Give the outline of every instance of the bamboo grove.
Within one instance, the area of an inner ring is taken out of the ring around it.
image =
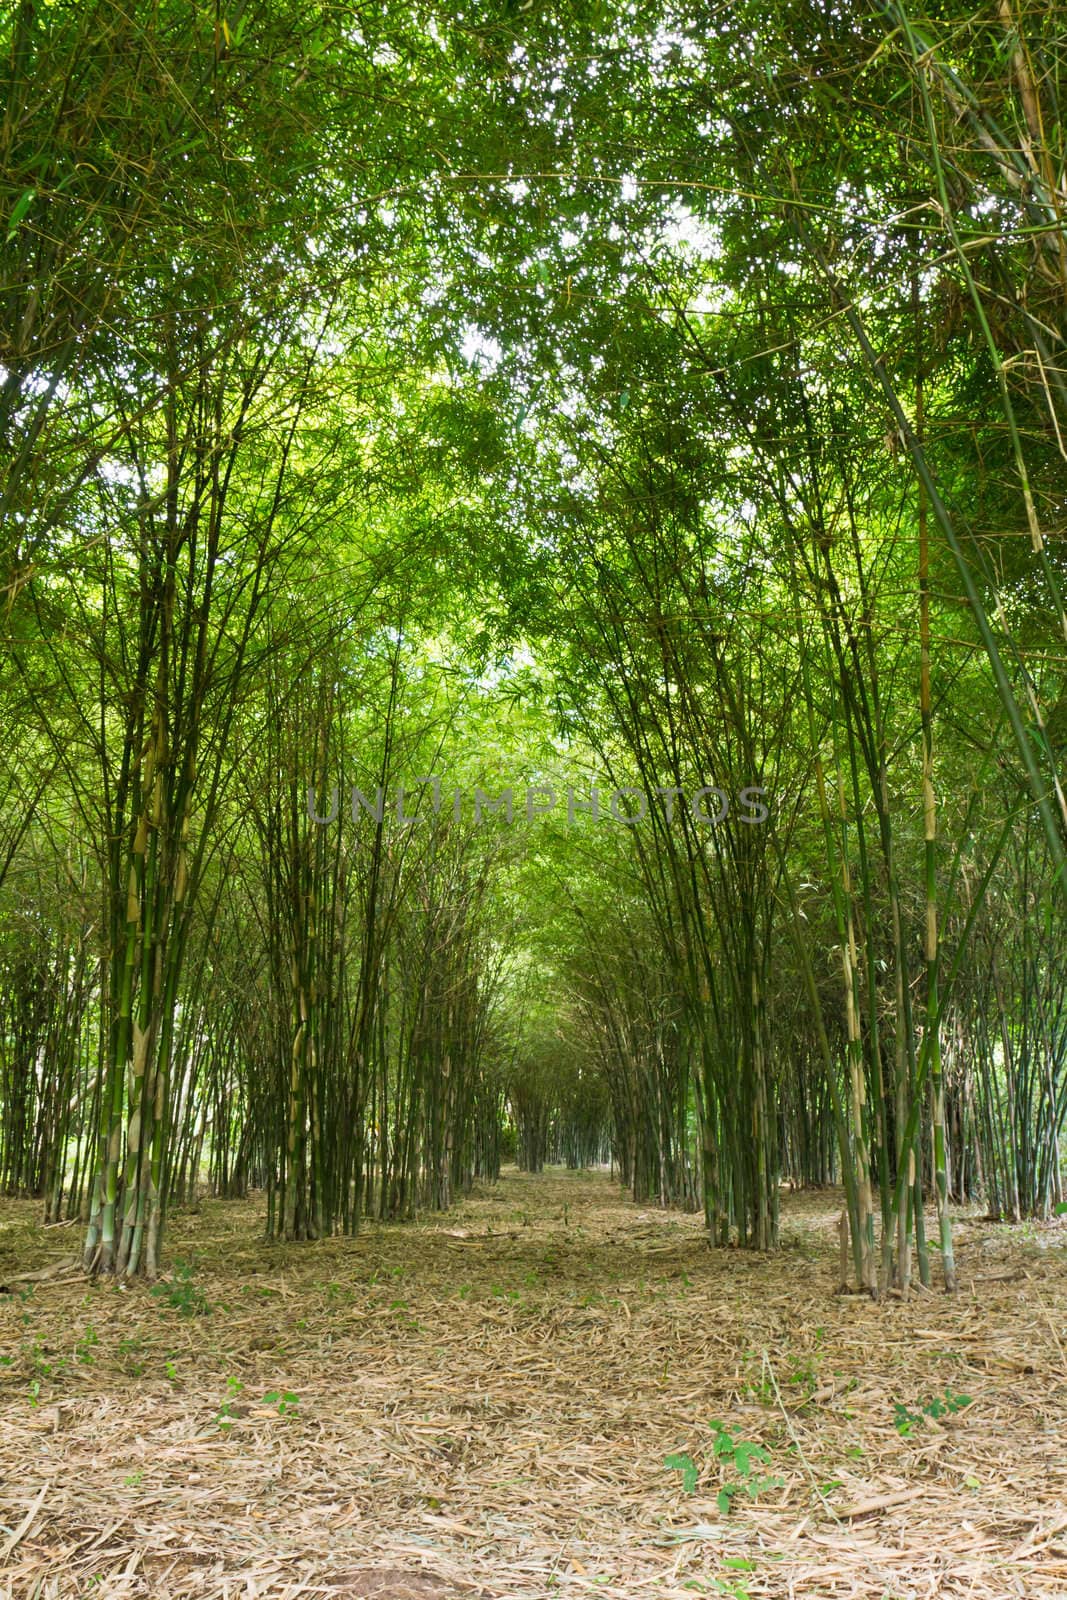
[[[774,1248],[783,1183],[843,1187],[842,1287],[906,1294],[914,1277],[953,1289],[952,1204],[1015,1219],[1063,1208],[1067,1065],[1067,613],[1067,265],[1062,6],[963,8],[634,5],[291,8],[272,0],[223,9],[20,1],[3,9],[0,541],[0,1186],[80,1224],[87,1272],[156,1275],[168,1210],[259,1192],[268,1234],[298,1241],[444,1207],[509,1161],[607,1164],[636,1200],[703,1210],[710,1245]]]

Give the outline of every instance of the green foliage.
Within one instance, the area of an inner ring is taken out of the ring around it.
[[[781,1364],[780,1383],[797,1391],[802,1401],[809,1399],[819,1383],[819,1355],[817,1350],[809,1354],[786,1352]],[[763,1404],[771,1407],[777,1404],[775,1381],[763,1359],[762,1351],[749,1350],[743,1352],[742,1363],[745,1372],[744,1391]]]
[[[943,1416],[953,1414],[972,1404],[972,1399],[969,1395],[955,1393],[950,1387],[946,1387],[943,1396],[935,1396],[920,1403],[919,1412],[912,1412],[907,1405],[901,1402],[894,1402],[894,1425],[901,1436],[908,1436],[926,1417],[937,1419]]]
[[[55,1379],[69,1364],[67,1357],[57,1353],[36,1336],[31,1341],[23,1341],[22,1348],[23,1359],[33,1375],[30,1386],[31,1404],[37,1404],[42,1390],[43,1382]]]
[[[244,1384],[234,1376],[228,1376],[226,1380],[226,1398],[221,1404],[216,1414],[215,1419],[219,1427],[225,1429],[231,1427],[235,1414],[233,1407],[238,1396],[243,1392]]]
[[[152,1291],[153,1296],[175,1309],[182,1315],[187,1317],[209,1315],[213,1309],[202,1287],[193,1281],[193,1268],[189,1263],[175,1259],[171,1278],[167,1281],[154,1285]]]
[[[713,1454],[728,1475],[718,1491],[717,1501],[721,1514],[728,1515],[738,1494],[742,1494],[751,1499],[772,1488],[781,1486],[784,1481],[781,1477],[764,1475],[756,1469],[770,1461],[770,1452],[761,1444],[736,1439],[720,1422],[714,1421],[710,1424],[713,1435]]]
[[[665,1467],[682,1472],[682,1488],[684,1493],[690,1494],[694,1492],[698,1481],[699,1470],[692,1457],[684,1453],[671,1453],[664,1458]]]
[[[92,1325],[87,1325],[75,1346],[75,1351],[77,1359],[84,1364],[93,1364],[95,1359],[93,1352],[94,1348],[99,1344],[99,1339]]]
[[[712,1458],[722,1470],[724,1477],[717,1494],[717,1504],[722,1515],[728,1515],[737,1496],[741,1494],[752,1500],[772,1488],[782,1486],[782,1477],[765,1475],[759,1469],[771,1460],[770,1452],[761,1444],[736,1438],[717,1420],[709,1423],[712,1431],[711,1446]],[[682,1492],[689,1494],[695,1492],[700,1474],[700,1468],[692,1456],[682,1451],[664,1457],[664,1466],[682,1473]]]
[[[1033,6],[1006,31],[975,12],[928,20],[889,1],[858,25],[738,5],[705,27],[653,7],[504,5],[499,19],[401,5],[210,8],[164,0],[147,7],[9,4],[0,20],[0,235],[6,243],[0,298],[0,1003],[13,1044],[0,1087],[0,1181],[74,1214],[92,1200],[83,1258],[90,1271],[156,1274],[161,1222],[209,1173],[219,1193],[273,1173],[267,1232],[295,1244],[427,1206],[438,1208],[505,1161],[596,1163],[613,1147],[634,1198],[703,1207],[713,1244],[773,1245],[782,1153],[846,1184],[855,1278],[872,1288],[870,1219],[910,1214],[888,1141],[943,1152],[941,1019],[955,1017],[976,1103],[967,1136],[980,1145],[992,1207],[1043,1215],[1067,1084],[1033,1068],[1061,1056],[1063,818],[1052,810],[1067,735],[1062,544],[1040,532],[1067,498],[1058,209],[1033,174],[1064,172],[1066,119],[1057,108],[1062,8]],[[683,800],[716,778],[731,794],[752,781],[785,798],[762,827],[702,822]],[[319,826],[302,800],[355,782],[391,794],[384,817]],[[600,782],[602,816],[521,818],[522,780],[586,796]],[[449,783],[518,797],[518,822],[449,809]],[[185,1317],[213,1309],[182,1264],[155,1294]],[[853,944],[846,997],[860,1024],[845,1048],[831,954]],[[394,812],[396,784],[434,770],[447,792]],[[607,811],[615,783],[650,802],[639,830]],[[937,835],[922,839],[914,808],[932,761]],[[803,1399],[815,1391],[817,1359],[798,1358],[781,1381]],[[951,1233],[943,1207],[940,1240],[919,1246],[952,1283]],[[924,910],[943,944],[921,960]],[[80,1194],[62,1194],[75,1151]],[[762,1371],[749,1392],[775,1402]]]
[[[276,1407],[279,1416],[295,1416],[299,1414],[299,1397],[296,1393],[289,1391],[272,1390],[263,1395],[263,1403]]]

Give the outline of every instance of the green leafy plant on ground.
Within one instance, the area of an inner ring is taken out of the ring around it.
[[[682,1471],[682,1491],[688,1494],[695,1491],[699,1475],[699,1470],[692,1457],[685,1453],[678,1452],[667,1455],[664,1459],[664,1466],[670,1469]]]
[[[723,1515],[729,1514],[735,1498],[741,1494],[753,1499],[766,1490],[781,1486],[784,1481],[781,1477],[765,1475],[759,1469],[771,1460],[769,1451],[758,1443],[735,1438],[719,1421],[711,1421],[713,1457],[726,1471],[727,1475],[717,1494],[718,1508]],[[681,1472],[683,1493],[694,1493],[699,1480],[700,1468],[692,1456],[684,1452],[676,1452],[664,1457],[664,1467]]]
[[[244,1384],[233,1375],[226,1378],[227,1397],[220,1406],[215,1419],[219,1426],[223,1428],[230,1427],[236,1414],[233,1409],[233,1403],[243,1390]]]
[[[743,1494],[752,1499],[769,1489],[781,1486],[784,1481],[780,1476],[765,1476],[756,1469],[771,1460],[769,1451],[758,1443],[735,1439],[721,1423],[712,1420],[715,1457],[735,1476],[722,1484],[717,1497],[718,1510],[724,1515],[728,1514],[737,1495]]]
[[[269,1391],[263,1397],[264,1404],[276,1406],[280,1416],[297,1415],[299,1411],[299,1397],[296,1393],[289,1391]]]
[[[740,1579],[713,1576],[706,1578],[692,1578],[682,1583],[682,1588],[698,1593],[729,1596],[733,1600],[751,1600],[750,1591]],[[724,1558],[724,1566],[746,1571],[751,1570],[754,1564],[742,1558]]]
[[[75,1348],[77,1359],[84,1364],[93,1364],[95,1358],[93,1354],[93,1348],[99,1344],[99,1338],[92,1326],[87,1324],[81,1339],[76,1344]]]
[[[117,1353],[128,1373],[135,1377],[143,1375],[145,1368],[144,1362],[140,1358],[144,1352],[145,1347],[143,1341],[137,1337],[126,1337],[118,1340]]]
[[[32,1341],[23,1341],[21,1351],[24,1360],[29,1367],[31,1374],[29,1386],[29,1400],[31,1405],[37,1406],[40,1402],[44,1382],[54,1380],[69,1364],[68,1358],[53,1351],[52,1347],[35,1337]]]
[[[209,1315],[212,1308],[202,1288],[193,1282],[191,1264],[176,1259],[172,1277],[168,1280],[155,1285],[152,1291],[154,1297],[162,1300],[185,1316]]]
[[[824,1336],[824,1329],[816,1328],[813,1350],[787,1352],[778,1370],[778,1378],[783,1388],[787,1386],[799,1392],[801,1403],[809,1400],[820,1383],[819,1363],[822,1353],[819,1348]],[[748,1348],[743,1352],[742,1367],[744,1374],[743,1391],[765,1406],[777,1406],[775,1380],[764,1361],[762,1350]]]
[[[894,1402],[894,1424],[898,1432],[903,1436],[908,1436],[916,1425],[921,1424],[926,1417],[935,1419],[958,1412],[972,1403],[972,1398],[964,1394],[957,1394],[947,1386],[942,1397],[935,1396],[922,1403],[918,1412],[913,1412],[902,1402]]]

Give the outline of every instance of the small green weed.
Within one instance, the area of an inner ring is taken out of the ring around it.
[[[756,1469],[770,1461],[770,1455],[766,1448],[757,1443],[734,1438],[720,1422],[712,1421],[715,1457],[735,1475],[723,1483],[716,1498],[719,1509],[723,1515],[729,1514],[734,1500],[741,1493],[752,1499],[769,1489],[781,1486],[784,1481],[781,1477],[764,1475]]]
[[[290,1391],[269,1391],[262,1397],[265,1404],[276,1406],[279,1416],[299,1415],[299,1395]]]
[[[695,1490],[699,1475],[699,1470],[692,1457],[685,1453],[677,1452],[664,1457],[664,1466],[670,1469],[682,1471],[682,1491],[691,1495]]]
[[[216,1415],[215,1420],[220,1428],[229,1428],[232,1424],[235,1414],[232,1410],[232,1404],[244,1389],[243,1383],[234,1376],[228,1376],[226,1380],[227,1397],[222,1403]]]
[[[68,1358],[61,1355],[55,1355],[50,1346],[43,1343],[39,1338],[35,1338],[30,1345],[23,1344],[23,1354],[35,1375],[36,1380],[53,1378],[68,1365]],[[35,1387],[35,1393],[39,1395],[41,1382],[37,1381]]]
[[[171,1279],[155,1285],[152,1291],[154,1297],[162,1300],[185,1316],[196,1316],[210,1314],[212,1308],[202,1288],[193,1282],[191,1264],[176,1259]]]
[[[142,1353],[144,1348],[142,1340],[137,1337],[125,1337],[119,1340],[117,1347],[117,1353],[132,1376],[139,1377],[145,1372],[144,1363],[136,1358]]]
[[[83,1364],[93,1364],[95,1360],[92,1350],[99,1342],[98,1336],[91,1325],[87,1325],[81,1338],[75,1346],[76,1358]]]
[[[935,1419],[960,1411],[972,1403],[972,1398],[967,1395],[954,1393],[950,1387],[946,1387],[943,1397],[935,1396],[920,1404],[920,1410],[914,1413],[902,1402],[894,1402],[894,1425],[901,1436],[907,1437],[926,1417]]]
[[[770,1454],[765,1447],[757,1443],[736,1438],[719,1421],[711,1421],[713,1457],[726,1469],[727,1475],[717,1494],[717,1504],[721,1514],[728,1515],[736,1497],[741,1494],[753,1499],[766,1490],[781,1486],[784,1481],[781,1477],[765,1475],[758,1469],[770,1461]],[[682,1473],[681,1486],[684,1493],[693,1494],[699,1480],[700,1468],[692,1456],[684,1452],[676,1452],[664,1458],[664,1467]]]

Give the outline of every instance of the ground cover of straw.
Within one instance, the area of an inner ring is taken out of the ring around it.
[[[78,1228],[42,1229],[30,1201],[0,1206],[0,1454],[0,1596],[237,1599],[290,1596],[427,1600],[455,1597],[646,1596],[1067,1596],[1067,1225],[1005,1227],[961,1216],[956,1232],[961,1291],[881,1304],[836,1293],[836,1195],[783,1196],[783,1249],[770,1257],[707,1248],[698,1218],[632,1205],[604,1173],[509,1174],[445,1215],[302,1246],[264,1242],[260,1205],[210,1202],[171,1221],[167,1258],[191,1269],[158,1287],[91,1284],[73,1273],[26,1279],[71,1257]],[[750,1475],[781,1480],[752,1497],[714,1444],[711,1422],[769,1452]],[[688,1454],[699,1474],[692,1490],[665,1456]],[[960,1409],[929,1417],[922,1408],[948,1392]],[[902,1435],[898,1403],[918,1419]],[[739,1487],[724,1514],[719,1489]]]

